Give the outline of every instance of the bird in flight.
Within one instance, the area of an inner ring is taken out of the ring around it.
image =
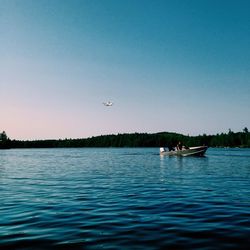
[[[107,102],[103,102],[103,105],[108,106],[112,106],[113,104],[114,103],[109,101]]]

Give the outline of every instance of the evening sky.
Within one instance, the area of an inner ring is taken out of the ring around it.
[[[163,0],[42,0],[38,1],[28,0],[0,0],[0,110],[1,114],[0,130],[5,130],[10,137],[15,139],[82,138],[104,134],[169,131],[192,135],[228,132],[229,128],[237,132],[250,125],[250,1],[210,0],[175,0],[171,1]],[[103,105],[104,101],[113,101],[114,105],[110,108]]]

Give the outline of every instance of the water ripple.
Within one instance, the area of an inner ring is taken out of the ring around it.
[[[249,183],[250,175],[249,150],[240,150],[209,149],[208,153],[206,158],[175,158],[159,157],[157,149],[36,149],[31,150],[10,150],[0,153],[1,158],[0,173],[0,212],[1,216],[0,225],[0,249],[144,249],[248,249],[250,242],[250,192]]]

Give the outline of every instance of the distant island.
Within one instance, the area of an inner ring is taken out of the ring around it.
[[[0,133],[0,149],[7,148],[50,148],[73,147],[157,147],[175,145],[180,141],[187,146],[206,145],[210,147],[250,147],[250,134],[247,128],[245,127],[242,132],[233,132],[230,128],[228,132],[214,135],[206,135],[206,134],[195,136],[184,135],[177,133],[168,132],[150,133],[131,133],[104,135],[86,138],[72,139],[42,140],[11,140],[7,137],[6,132]]]

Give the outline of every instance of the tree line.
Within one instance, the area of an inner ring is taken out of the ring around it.
[[[14,148],[49,148],[72,147],[150,147],[175,146],[180,141],[186,146],[193,146],[206,145],[210,147],[250,147],[250,134],[247,128],[244,128],[242,132],[233,132],[230,128],[228,133],[224,133],[213,135],[206,135],[206,134],[195,136],[184,135],[176,133],[165,132],[153,133],[131,133],[104,135],[86,138],[74,139],[43,140],[34,140],[30,141],[26,140],[13,140],[7,139],[9,147]]]
[[[0,132],[0,149],[7,149],[11,147],[11,141],[8,137],[5,131],[4,130],[1,134]]]

